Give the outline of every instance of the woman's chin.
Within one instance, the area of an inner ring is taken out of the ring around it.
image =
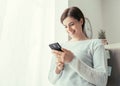
[[[70,38],[74,38],[74,36],[73,35],[69,35]]]
[[[69,34],[69,37],[71,37],[73,36]]]

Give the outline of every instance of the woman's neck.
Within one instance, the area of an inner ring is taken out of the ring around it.
[[[83,40],[87,40],[89,38],[85,37],[87,38],[76,38],[69,40],[72,41],[78,41]]]
[[[78,36],[71,39],[70,41],[76,41],[85,40],[90,39],[86,37],[85,34],[82,34]]]

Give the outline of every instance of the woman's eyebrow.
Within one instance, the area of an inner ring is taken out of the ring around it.
[[[72,22],[70,22],[66,25],[64,24],[63,23],[64,27],[66,27],[71,24],[74,24],[73,20]]]
[[[69,23],[67,24],[69,25],[74,23],[75,22],[71,22]]]

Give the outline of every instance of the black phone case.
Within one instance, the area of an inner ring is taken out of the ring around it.
[[[49,44],[49,47],[54,50],[62,51],[61,48],[60,44],[57,42],[55,43]]]

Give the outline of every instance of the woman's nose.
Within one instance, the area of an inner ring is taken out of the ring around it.
[[[67,30],[70,31],[73,29],[70,27],[68,27]]]

